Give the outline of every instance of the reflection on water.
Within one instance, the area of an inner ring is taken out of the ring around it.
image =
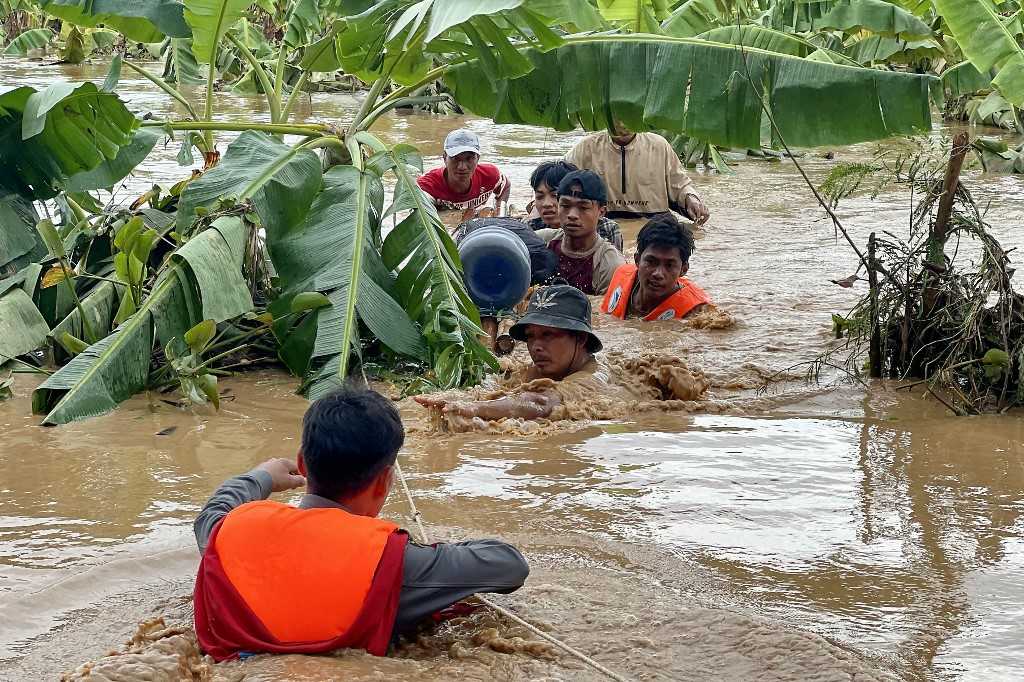
[[[1024,426],[1018,417],[953,419],[929,401],[877,387],[866,393],[846,388],[769,415],[660,415],[595,425],[541,440],[464,436],[440,443],[412,434],[404,458],[428,520],[457,532],[506,536],[535,553],[565,554],[568,572],[602,563],[691,592],[694,565],[726,589],[714,598],[822,634],[890,662],[908,679],[1016,679],[1024,649],[1024,529],[1021,518],[1024,490]],[[19,641],[52,626],[62,610],[97,601],[139,574],[173,576],[194,560],[189,527],[194,512],[219,481],[270,456],[292,455],[305,402],[293,395],[294,380],[272,372],[225,382],[234,392],[221,411],[181,411],[140,396],[112,415],[60,428],[41,429],[29,412],[30,377],[17,375],[17,398],[0,406],[0,612],[45,614],[0,624],[0,658],[24,650]],[[735,176],[701,176],[696,181],[714,214],[707,238],[700,240],[690,274],[741,321],[735,329],[680,332],[677,326],[596,321],[606,347],[684,355],[720,386],[753,387],[765,374],[805,360],[829,338],[829,313],[846,310],[860,293],[827,284],[855,268],[789,165],[753,162],[740,165]],[[499,164],[515,183],[511,200],[521,206],[529,199],[528,175],[538,161],[563,154],[578,137],[521,126],[499,126],[472,117],[386,116],[377,129],[387,141],[416,143],[435,164],[445,132],[465,124],[480,133],[486,158]],[[1024,245],[1017,227],[1024,217],[1020,179],[973,175],[971,184],[1007,248]],[[874,201],[851,199],[841,214],[859,240],[869,232],[906,224],[907,194],[895,187]],[[19,83],[42,87],[57,78],[103,77],[103,67],[48,67],[8,60],[3,72]],[[166,185],[188,172],[176,164],[177,142],[156,153],[121,193],[122,199],[157,181]],[[125,73],[120,92],[138,111],[174,116],[174,106],[147,82]],[[359,101],[350,95],[317,96],[298,111],[303,119],[343,121]],[[217,99],[222,116],[266,117],[260,100],[224,95]],[[803,161],[812,177],[820,180],[832,163],[812,154]],[[670,560],[642,561],[622,547],[652,547]],[[837,150],[840,161],[865,157],[872,145]],[[105,565],[98,579],[58,582]],[[34,591],[64,585],[50,597],[31,603]],[[401,518],[405,507],[394,498],[385,511]]]

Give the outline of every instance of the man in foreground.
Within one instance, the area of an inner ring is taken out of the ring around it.
[[[496,215],[501,215],[501,205],[508,200],[511,187],[509,181],[495,165],[480,162],[480,144],[478,136],[468,129],[458,129],[448,134],[444,143],[442,158],[445,166],[427,172],[418,179],[419,186],[432,197],[438,210],[457,210],[466,214],[469,219],[474,210],[487,206],[494,198]]]
[[[621,319],[637,317],[647,321],[681,319],[710,305],[710,298],[703,290],[684,276],[689,268],[689,260],[694,249],[694,241],[691,232],[667,212],[647,222],[638,234],[634,264],[624,264],[617,269],[601,305],[601,310]]]
[[[588,295],[602,294],[608,289],[614,271],[626,261],[621,253],[611,244],[598,234],[598,223],[606,213],[606,188],[600,177],[591,170],[571,171],[563,177],[557,189],[558,203],[558,217],[562,230],[553,237],[547,246],[558,256],[558,274],[571,285]]]
[[[492,539],[428,546],[411,543],[406,532],[392,522],[377,518],[392,486],[397,454],[405,439],[399,412],[389,400],[368,389],[344,389],[315,401],[304,416],[300,450],[295,461],[273,459],[221,485],[198,516],[193,527],[202,556],[195,587],[195,627],[201,648],[219,662],[246,652],[319,654],[339,648],[360,648],[384,656],[393,635],[410,630],[424,618],[478,592],[511,592],[522,586],[530,569],[516,548]],[[303,486],[307,488],[297,507],[265,499],[271,494]]]
[[[593,332],[591,324],[591,307],[589,299],[577,289],[568,285],[553,285],[538,289],[530,300],[527,312],[508,332],[514,339],[525,342],[532,361],[522,378],[524,383],[540,379],[549,379],[548,386],[493,400],[455,401],[432,395],[417,396],[415,400],[427,408],[439,410],[447,417],[461,420],[478,418],[487,421],[508,418],[538,419],[550,417],[562,401],[556,385],[566,382],[584,381],[593,376],[598,366],[593,354],[603,349],[601,341]]]
[[[550,235],[562,227],[558,214],[558,204],[557,189],[562,180],[568,173],[579,170],[575,165],[562,160],[541,162],[530,176],[530,183],[534,192],[533,211],[531,215],[537,214],[528,220],[528,225],[535,231],[550,231]],[[623,240],[618,223],[603,215],[598,221],[598,235],[623,252]]]
[[[566,156],[566,160],[582,168],[594,169],[603,177],[608,187],[609,217],[616,219],[625,218],[642,218],[673,210],[687,216],[699,227],[709,219],[709,211],[698,195],[679,158],[668,141],[660,135],[650,132],[637,133],[630,131],[620,122],[616,121],[614,132],[603,131],[589,135],[578,142]]]

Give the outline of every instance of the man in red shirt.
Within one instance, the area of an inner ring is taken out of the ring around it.
[[[457,210],[465,212],[486,206],[494,197],[496,213],[500,215],[500,206],[509,198],[510,182],[495,165],[480,162],[480,145],[478,135],[467,129],[459,129],[449,133],[445,140],[443,156],[444,167],[431,170],[418,179],[419,186],[433,198],[438,210]]]

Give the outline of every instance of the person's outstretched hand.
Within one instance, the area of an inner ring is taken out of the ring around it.
[[[694,222],[696,226],[701,226],[709,219],[710,215],[709,210],[700,198],[694,194],[688,194],[685,199],[685,209],[689,216]]]
[[[306,478],[298,473],[297,462],[284,458],[273,458],[259,465],[256,469],[268,472],[271,476],[272,482],[272,492],[280,492],[300,487],[306,484]]]

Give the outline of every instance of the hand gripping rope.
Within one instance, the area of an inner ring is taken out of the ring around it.
[[[501,606],[482,595],[475,595],[482,603],[525,628],[535,635],[554,645],[604,674],[609,678],[618,682],[628,682],[626,678],[604,666],[580,651],[541,630],[509,610]],[[421,512],[417,508],[399,463],[396,460],[395,469],[400,483],[408,502],[412,517],[417,526],[421,541],[425,544],[432,543],[423,525]]]

